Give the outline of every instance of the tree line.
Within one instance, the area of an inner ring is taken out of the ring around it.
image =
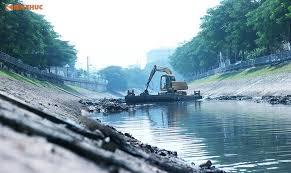
[[[0,50],[10,55],[20,59],[25,63],[35,66],[46,68],[52,66],[63,66],[66,64],[74,65],[77,58],[77,52],[74,46],[67,41],[62,40],[59,34],[55,32],[53,26],[45,19],[43,15],[37,14],[33,12],[28,10],[14,11],[5,11],[5,4],[16,4],[21,2],[18,0],[2,0],[0,7]]]
[[[136,67],[134,68],[123,68],[119,66],[110,66],[100,70],[98,73],[101,77],[107,80],[108,82],[107,88],[112,91],[124,91],[128,89],[129,88],[134,88],[143,89],[145,85],[147,79],[147,75],[144,70],[141,69]]]
[[[207,69],[218,65],[219,61],[219,55],[221,54],[229,59],[233,63],[243,60],[256,58],[265,55],[274,53],[283,50],[291,41],[291,0],[222,0],[218,6],[208,10],[206,15],[201,18],[202,22],[200,32],[191,41],[187,42],[176,49],[174,53],[170,58],[171,65],[179,72],[185,76],[190,76],[202,69]]]

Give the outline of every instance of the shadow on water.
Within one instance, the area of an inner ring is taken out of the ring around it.
[[[233,172],[289,172],[291,168],[291,118],[289,114],[291,107],[281,106],[275,106],[245,102],[206,102],[187,102],[152,105],[146,105],[134,111],[106,116],[98,115],[96,116],[104,122],[112,125],[124,132],[128,132],[140,140],[159,147],[178,151],[179,155],[188,161],[201,162],[208,159],[212,160],[220,167]]]

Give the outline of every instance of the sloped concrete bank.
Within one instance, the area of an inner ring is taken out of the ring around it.
[[[267,66],[254,68],[223,74],[219,74],[205,78],[193,81],[190,85],[190,91],[195,90],[200,90],[202,95],[206,98],[215,98],[223,96],[227,96],[229,97],[236,96],[239,98],[240,96],[256,98],[261,98],[261,100],[269,102],[270,98],[281,100],[279,97],[285,98],[285,101],[288,95],[291,95],[291,63],[286,63],[273,66]]]
[[[190,90],[200,90],[204,96],[215,97],[224,95],[227,96],[241,95],[248,96],[256,97],[268,95],[277,96],[283,96],[291,94],[291,72],[286,74],[279,74],[267,76],[261,76],[252,78],[232,79],[221,79],[213,81],[208,82],[198,81],[190,85]]]
[[[88,95],[71,91],[65,91],[59,88],[55,88],[36,86],[20,81],[5,78],[1,78],[0,83],[0,160],[5,166],[0,166],[0,172],[33,172],[69,172],[114,172],[127,173],[132,172],[136,173],[171,172],[175,173],[194,172],[204,173],[209,172],[224,172],[212,166],[210,161],[201,165],[189,164],[178,157],[176,152],[157,148],[141,142],[137,140],[128,133],[124,134],[109,126],[105,125],[98,121],[95,121],[85,116],[89,113],[81,110],[86,109],[91,99],[98,99],[98,94],[88,93]],[[111,99],[98,101],[97,107],[101,105],[100,110],[106,109],[111,111],[121,104],[118,100]],[[122,107],[125,111],[130,111],[126,107]],[[86,106],[81,102],[86,99]],[[105,103],[106,107],[102,107]]]

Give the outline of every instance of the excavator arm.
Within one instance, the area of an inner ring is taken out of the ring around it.
[[[148,80],[146,84],[146,88],[144,92],[146,95],[148,92],[148,88],[151,81],[153,77],[157,71],[167,73],[165,74],[172,75],[172,72],[169,68],[165,67],[160,67],[156,65],[155,64],[149,76]]]

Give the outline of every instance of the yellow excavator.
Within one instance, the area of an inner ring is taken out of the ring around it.
[[[168,94],[173,94],[173,93],[182,95],[186,95],[186,91],[182,91],[188,89],[188,86],[186,82],[182,81],[176,81],[175,77],[170,69],[166,67],[162,67],[155,65],[154,66],[149,76],[148,80],[146,84],[146,88],[142,95],[148,95],[148,88],[151,81],[156,72],[162,72],[167,73],[160,77],[160,90],[159,95]]]
[[[176,81],[175,77],[170,69],[166,67],[162,67],[155,65],[154,66],[149,76],[148,81],[147,81],[145,90],[139,95],[135,95],[134,91],[132,90],[128,90],[126,97],[125,95],[125,100],[127,104],[149,103],[154,102],[163,102],[180,101],[184,101],[197,100],[202,98],[201,94],[200,96],[200,91],[196,91],[191,95],[187,95],[188,86],[186,82],[182,81]],[[161,72],[165,73],[160,78],[160,92],[156,95],[151,95],[148,91],[149,85],[152,79],[156,72]]]

